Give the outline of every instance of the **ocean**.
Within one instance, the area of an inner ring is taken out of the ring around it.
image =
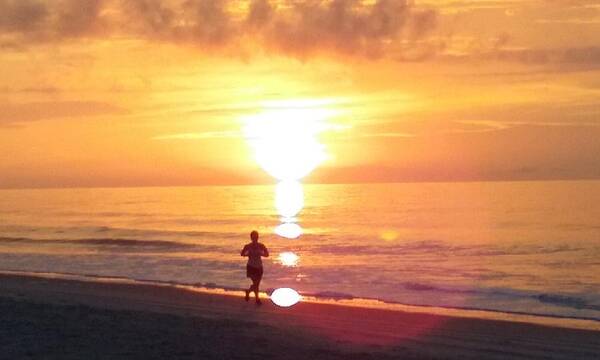
[[[238,290],[249,286],[245,274],[245,260],[239,253],[254,228],[272,255],[264,260],[265,274],[261,287],[266,290],[289,286],[304,295],[338,299],[375,299],[392,303],[484,310],[600,320],[600,181],[550,181],[546,182],[497,182],[292,185],[286,186],[233,186],[0,190],[0,270],[113,277]]]

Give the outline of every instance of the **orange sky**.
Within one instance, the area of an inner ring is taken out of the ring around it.
[[[257,183],[272,181],[259,166],[246,128],[255,121],[283,117],[285,128],[301,136],[309,127],[322,146],[323,162],[306,179],[313,182],[497,180],[600,178],[600,3],[590,0],[540,1],[533,0],[325,1],[265,1],[151,0],[132,2],[117,0],[0,0],[0,187],[181,185]],[[298,150],[310,158],[312,152],[300,141]],[[275,138],[280,134],[263,126],[262,131]]]

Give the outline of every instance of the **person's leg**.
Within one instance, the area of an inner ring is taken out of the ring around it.
[[[253,286],[252,284],[249,289],[245,290],[245,300],[246,302],[249,301],[249,295],[252,290]]]
[[[255,293],[255,299],[257,303],[260,303],[259,294],[259,287],[261,279],[260,277],[256,277],[252,279],[253,281],[253,285],[252,285],[254,293]]]
[[[249,301],[249,294],[254,291],[254,279],[255,275],[254,275],[251,267],[247,265],[246,268],[246,274],[247,278],[251,279],[252,283],[248,289],[246,290],[245,291],[245,301]]]

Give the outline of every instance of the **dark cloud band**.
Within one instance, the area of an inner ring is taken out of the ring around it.
[[[300,57],[306,57],[318,53],[335,53],[345,55],[376,57],[415,46],[435,25],[436,13],[431,10],[417,8],[408,0],[379,0],[368,2],[357,0],[309,0],[305,1],[287,0],[254,0],[250,1],[230,0],[60,0],[44,2],[40,0],[0,0],[0,39],[6,49],[12,44],[24,46],[40,43],[56,42],[83,37],[104,37],[116,35],[151,40],[194,45],[207,49],[237,49],[241,52],[251,44],[264,50]]]

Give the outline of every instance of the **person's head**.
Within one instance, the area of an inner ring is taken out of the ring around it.
[[[250,237],[252,241],[253,242],[257,242],[259,237],[259,233],[255,230],[254,230],[250,233]]]

